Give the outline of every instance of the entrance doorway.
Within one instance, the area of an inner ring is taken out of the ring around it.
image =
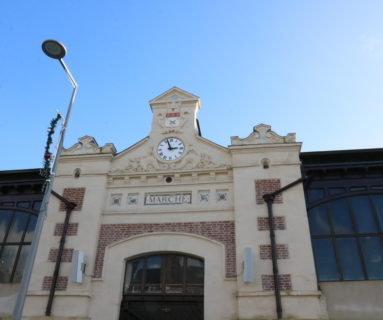
[[[143,256],[127,261],[124,283],[123,298],[121,303],[120,320],[203,320],[204,275],[204,264],[203,260],[192,256],[172,253],[167,254],[155,254]]]

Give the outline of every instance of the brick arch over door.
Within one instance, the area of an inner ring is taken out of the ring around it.
[[[178,232],[189,233],[203,236],[219,242],[223,244],[225,248],[225,263],[226,277],[235,277],[236,273],[235,231],[234,221],[214,221],[212,222],[198,222],[176,223],[129,224],[105,224],[101,226],[97,250],[94,272],[95,278],[101,278],[103,269],[105,250],[106,246],[120,240],[145,233],[164,232]]]

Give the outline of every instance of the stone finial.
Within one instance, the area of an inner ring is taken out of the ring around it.
[[[260,124],[253,127],[253,132],[247,137],[242,139],[237,136],[231,137],[231,145],[248,145],[257,144],[290,143],[296,143],[295,137],[295,133],[290,133],[285,136],[280,136],[271,130],[271,126],[264,124]]]
[[[116,153],[116,149],[112,143],[108,143],[103,146],[104,147],[100,147],[94,138],[94,137],[89,136],[86,136],[79,138],[79,141],[71,147],[67,149],[63,149],[63,155],[89,154],[112,153],[112,154]]]

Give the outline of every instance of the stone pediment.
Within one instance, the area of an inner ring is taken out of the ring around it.
[[[295,137],[295,133],[290,133],[285,136],[281,136],[271,130],[271,126],[264,124],[259,124],[253,128],[253,132],[249,136],[245,138],[240,138],[237,136],[231,137],[231,145],[242,145],[265,144],[270,144],[291,143],[296,143]]]
[[[116,156],[113,161],[112,167],[110,172],[116,174],[122,174],[167,171],[210,169],[225,169],[230,167],[230,158],[226,148],[215,144],[203,138],[200,137],[189,140],[184,138],[185,146],[185,154],[179,159],[175,161],[163,161],[156,153],[158,143],[148,138],[139,143],[132,146]]]
[[[170,103],[180,101],[199,101],[199,97],[179,88],[175,87],[173,87],[155,98],[149,101],[150,105],[161,103]]]
[[[106,144],[102,147],[100,147],[94,138],[90,136],[85,136],[80,138],[79,137],[79,141],[71,147],[67,149],[63,149],[62,154],[64,155],[68,155],[91,154],[101,154],[109,153],[113,154],[117,151],[112,143],[108,143]]]
[[[146,155],[134,157],[127,157],[124,166],[114,169],[112,169],[111,173],[116,173],[120,174],[127,173],[150,172],[173,170],[182,170],[205,169],[218,169],[229,168],[228,164],[219,161],[207,153],[199,152],[193,148],[189,148],[184,157],[180,160],[169,163],[161,161],[153,154],[153,149],[148,147]]]

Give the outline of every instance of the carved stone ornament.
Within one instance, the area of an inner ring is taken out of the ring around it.
[[[219,202],[226,202],[228,199],[228,191],[222,190],[216,192],[216,201]]]
[[[219,163],[215,162],[212,157],[208,155],[203,153],[199,154],[189,145],[187,153],[180,160],[170,163],[165,163],[160,161],[154,156],[152,148],[149,148],[147,155],[141,157],[129,158],[127,164],[124,168],[112,170],[111,173],[118,173],[141,172],[148,172],[168,170],[177,169],[187,169],[222,168],[226,168],[229,166],[227,164]]]
[[[112,143],[108,143],[103,146],[104,147],[99,147],[99,146],[94,138],[90,136],[85,136],[80,138],[79,137],[79,141],[71,147],[67,149],[63,149],[63,155],[89,154],[110,153],[114,154],[117,151]]]
[[[110,202],[110,206],[113,207],[119,207],[121,206],[122,194],[112,194],[111,197]]]
[[[138,203],[138,194],[128,194],[128,205],[137,205]]]
[[[253,132],[247,137],[242,139],[237,136],[231,138],[231,145],[242,145],[261,144],[284,143],[292,143],[296,142],[295,137],[295,133],[290,133],[286,136],[280,136],[271,130],[271,126],[264,124],[259,124],[253,128]]]
[[[160,111],[156,116],[157,122],[159,126],[163,129],[162,134],[172,133],[181,133],[181,130],[185,124],[188,118],[188,114],[186,112],[182,112],[181,101],[175,100],[167,103],[167,108],[166,112]]]
[[[208,203],[209,201],[209,191],[199,191],[199,202],[202,203]]]

